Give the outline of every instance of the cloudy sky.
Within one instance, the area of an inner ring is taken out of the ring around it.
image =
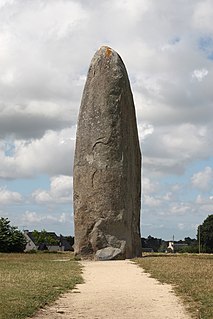
[[[45,229],[66,235],[73,234],[72,177],[76,125],[81,97],[89,64],[94,53],[102,45],[109,45],[122,56],[129,74],[136,107],[139,134],[143,155],[143,184],[142,233],[144,237],[150,235],[166,239],[182,239],[187,236],[196,237],[196,228],[208,215],[213,213],[213,87],[213,2],[209,0],[116,0],[112,1],[106,0],[0,0],[0,210],[0,216],[9,218],[12,224],[22,229]]]

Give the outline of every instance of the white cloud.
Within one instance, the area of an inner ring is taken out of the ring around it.
[[[5,151],[1,146],[0,151],[0,158],[1,162],[0,173],[0,178],[10,178],[31,177],[41,173],[48,174],[51,176],[60,174],[67,175],[71,175],[72,171],[75,135],[75,127],[69,129],[65,129],[59,132],[53,131],[47,131],[41,139],[33,139],[29,141],[19,140],[14,141],[14,148],[12,156],[5,156]]]
[[[27,211],[23,214],[22,218],[22,222],[26,223],[28,225],[36,225],[45,222],[55,222],[64,223],[68,221],[70,217],[65,213],[61,213],[61,214],[56,216],[52,214],[38,214],[37,212],[31,211]]]
[[[205,204],[210,205],[212,204],[213,205],[212,201],[213,197],[211,196],[207,197],[200,194],[198,196],[197,194],[196,200],[196,204],[203,205],[207,205]]]
[[[7,5],[11,5],[16,1],[14,0],[1,0],[0,4],[0,8],[2,8]]]
[[[184,124],[165,127],[156,127],[152,135],[142,144],[144,157],[144,168],[149,171],[160,172],[164,174],[183,174],[186,166],[193,160],[198,160],[205,159],[209,156],[211,156],[211,149],[209,148],[211,136],[212,136],[211,129],[207,129],[204,125],[198,126],[188,123],[182,123]]]
[[[213,204],[212,199],[213,197],[211,196],[207,196],[209,197],[202,195],[199,194],[196,199],[196,203],[198,206],[199,211],[206,213],[207,215],[212,213],[213,209]]]
[[[138,133],[141,140],[143,140],[149,136],[149,135],[153,134],[154,130],[154,129],[153,125],[147,124],[149,123],[145,123],[141,125],[140,123],[138,126]]]
[[[26,105],[0,105],[0,137],[4,138],[5,137],[10,136],[21,139],[41,138],[48,130],[59,130],[65,127],[70,127],[72,123],[75,123],[76,119],[76,109],[73,113],[71,106],[57,104],[53,102],[43,101],[31,101]]]
[[[147,12],[150,5],[149,1],[145,0],[134,0],[134,5],[132,5],[132,1],[130,0],[119,0],[115,2],[115,9],[125,14],[129,19],[130,21],[134,20],[132,21],[138,20]]]
[[[207,70],[203,68],[204,69],[198,69],[193,71],[192,75],[192,79],[196,79],[198,82],[202,82],[204,78],[208,75],[208,70]]]
[[[41,189],[37,190],[34,192],[33,192],[32,196],[35,201],[39,203],[47,203],[53,201],[52,197],[50,195],[47,191],[43,190],[39,190]]]
[[[32,196],[35,201],[39,204],[45,204],[61,203],[59,204],[66,203],[71,203],[72,201],[72,189],[73,183],[72,178],[73,177],[60,175],[61,176],[55,176],[51,178],[50,190],[48,191],[39,189],[34,192],[33,192]]]
[[[167,201],[171,201],[173,197],[173,193],[172,192],[168,192],[163,196],[163,200]]]
[[[87,14],[81,5],[73,1],[51,1],[51,5],[43,1],[35,2],[24,1],[16,1],[12,6],[5,5],[0,14],[2,25],[0,29],[0,33],[4,34],[6,30],[8,36],[3,38],[1,46],[5,49],[2,53],[2,74],[7,73],[8,64],[14,72],[14,80],[12,86],[5,86],[5,97],[10,96],[16,99],[20,99],[20,94],[26,98],[44,97],[51,96],[57,98],[66,95],[70,96],[70,92],[75,93],[71,86],[68,88],[67,75],[72,79],[75,73],[75,67],[79,65],[78,57],[81,52],[71,54],[70,40],[75,41],[75,35],[78,34],[84,24],[82,22],[86,23]]]
[[[200,194],[196,197],[196,202],[197,204],[201,204],[205,201],[204,200]]]
[[[205,167],[205,169],[204,170],[194,174],[191,179],[191,180],[193,187],[195,187],[202,190],[207,190],[212,186],[213,180],[213,171],[211,167]]]
[[[156,198],[152,196],[146,195],[144,197],[144,204],[150,207],[156,207],[160,206],[162,202],[161,201],[159,198]]]
[[[149,178],[145,177],[143,177],[143,190],[144,194],[148,195],[149,194],[157,191],[159,187],[158,182],[151,181]]]
[[[190,212],[191,210],[192,212],[192,206],[187,203],[182,202],[178,203],[172,203],[171,207],[170,208],[170,213],[173,215],[183,215]]]
[[[0,204],[4,205],[9,204],[14,204],[21,203],[23,199],[22,195],[20,193],[8,190],[6,189],[8,188],[0,188]]]
[[[194,27],[203,32],[204,31],[209,33],[213,33],[212,20],[213,20],[212,5],[212,1],[210,0],[205,0],[203,1],[198,1],[195,4],[193,15],[192,23]]]

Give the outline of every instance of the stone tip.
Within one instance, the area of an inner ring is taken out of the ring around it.
[[[111,47],[104,45],[100,47],[98,51],[99,52],[100,52],[104,53],[107,58],[109,58],[112,54],[113,50],[114,51]]]

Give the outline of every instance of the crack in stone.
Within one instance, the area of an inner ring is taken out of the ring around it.
[[[92,177],[92,187],[94,187],[94,177],[97,171],[97,169],[93,172]]]
[[[92,149],[93,152],[97,144],[99,144],[108,145],[110,140],[109,138],[108,141],[105,142],[100,140],[104,138],[103,136],[103,138],[100,138],[93,144]]]

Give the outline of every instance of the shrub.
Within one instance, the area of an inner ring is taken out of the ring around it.
[[[24,236],[21,231],[20,231],[16,228],[18,227],[10,226],[10,221],[6,218],[1,217],[0,220],[0,252],[23,252],[25,248],[26,244],[26,240]]]

